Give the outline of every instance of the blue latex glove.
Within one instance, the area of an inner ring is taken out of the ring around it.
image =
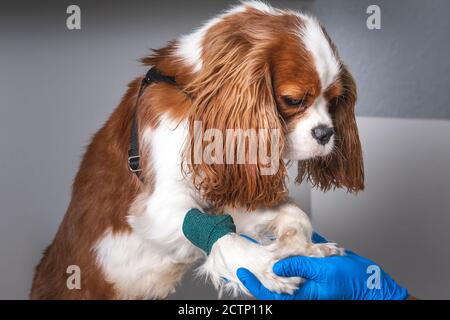
[[[408,298],[408,291],[400,286],[386,273],[372,261],[347,250],[345,256],[336,256],[321,258],[306,257],[300,256],[290,257],[279,261],[274,265],[273,270],[277,275],[286,277],[299,276],[307,279],[293,295],[273,293],[263,286],[259,280],[247,269],[241,268],[237,270],[237,276],[243,284],[255,298],[265,300],[390,300],[402,300]],[[328,241],[315,232],[312,240],[316,243],[323,243]]]

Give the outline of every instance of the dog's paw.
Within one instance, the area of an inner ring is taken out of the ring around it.
[[[336,243],[320,243],[318,244],[310,244],[307,248],[307,256],[316,257],[338,256],[342,256],[345,252],[343,248],[338,247]]]
[[[270,264],[269,268],[261,274],[255,274],[255,275],[267,289],[273,292],[280,293],[284,293],[293,294],[297,290],[299,285],[303,282],[303,279],[299,277],[281,277],[274,274],[272,270],[273,264]]]
[[[274,241],[267,247],[280,259],[289,256],[296,255],[318,257],[324,257],[344,254],[344,250],[340,248],[334,243],[322,243],[316,244],[311,242],[312,234],[312,227],[308,216],[297,206],[291,203],[288,203],[278,208],[279,212],[277,216],[268,224],[267,228],[273,235]]]
[[[214,245],[209,256],[203,265],[199,269],[200,274],[204,274],[211,279],[213,284],[220,292],[225,291],[234,296],[238,296],[243,293],[251,295],[238,278],[236,273],[239,268],[244,268],[252,272],[265,287],[271,291],[279,293],[293,293],[301,282],[301,278],[292,277],[290,278],[277,276],[272,270],[274,264],[278,259],[278,255],[267,246],[263,246],[252,242],[236,234],[229,234],[219,239]]]

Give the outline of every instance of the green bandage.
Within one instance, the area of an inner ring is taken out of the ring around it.
[[[203,250],[209,255],[209,254],[214,243],[220,238],[229,233],[234,233],[236,230],[232,217],[229,215],[211,215],[204,213],[197,209],[189,210],[184,219],[182,230],[186,238],[191,241],[194,245]]]

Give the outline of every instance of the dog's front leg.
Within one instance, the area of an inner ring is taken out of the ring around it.
[[[265,243],[275,254],[278,258],[282,258],[293,255],[299,255],[317,257],[323,257],[333,255],[343,255],[343,250],[337,247],[335,243],[322,243],[316,244],[312,242],[312,233],[313,231],[310,219],[294,202],[289,201],[271,209],[276,211],[275,218],[265,225],[260,232],[264,235],[268,235],[273,238]]]
[[[211,252],[201,270],[210,277],[217,288],[231,289],[235,294],[240,290],[246,292],[237,278],[236,273],[237,269],[243,267],[252,271],[265,286],[272,291],[290,293],[296,289],[301,280],[300,278],[282,278],[275,275],[272,271],[273,264],[280,259],[292,255],[300,255],[321,257],[343,253],[335,244],[313,244],[311,240],[312,234],[312,228],[309,218],[299,207],[292,203],[284,203],[274,208],[258,210],[254,212],[232,212],[236,227],[237,233],[242,233],[251,237],[260,243],[254,243],[234,233],[221,237],[212,247]]]
[[[224,289],[236,297],[240,291],[248,294],[246,289],[242,285],[237,277],[236,272],[238,268],[245,268],[252,271],[266,287],[276,292],[293,292],[297,287],[301,279],[299,278],[285,278],[279,277],[272,272],[272,265],[276,260],[277,254],[268,246],[263,245],[267,239],[271,238],[268,231],[268,227],[276,219],[280,212],[278,208],[274,209],[261,209],[251,212],[244,212],[235,210],[228,208],[225,212],[230,213],[236,226],[236,232],[230,231],[215,242],[205,262],[201,267],[199,271],[211,279],[214,285],[220,292]],[[259,243],[255,243],[241,236],[241,234],[248,236],[256,240]]]
[[[216,241],[211,250],[205,262],[199,269],[199,273],[210,279],[215,287],[219,290],[219,295],[224,290],[236,297],[241,293],[249,294],[247,290],[241,283],[237,277],[236,272],[238,268],[246,268],[256,275],[263,285],[272,291],[280,293],[284,292],[289,293],[293,293],[298,286],[301,280],[300,278],[285,278],[275,275],[272,270],[272,266],[276,260],[276,254],[267,247],[253,242],[235,233],[229,233]]]
[[[168,190],[156,190],[151,196],[142,195],[137,198],[130,211],[128,221],[133,230],[143,239],[151,244],[152,250],[157,251],[164,257],[169,256],[174,262],[187,263],[191,263],[200,258],[202,254],[200,249],[187,240],[182,231],[182,226],[187,212],[192,208],[201,208],[200,203],[188,194],[190,190],[181,190],[178,194],[173,194]],[[165,196],[168,194],[172,195],[169,197]]]

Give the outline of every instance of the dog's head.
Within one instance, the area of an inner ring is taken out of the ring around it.
[[[364,188],[362,153],[355,118],[356,89],[354,79],[339,57],[335,47],[325,31],[315,19],[297,12],[277,10],[259,2],[248,2],[223,14],[192,34],[184,37],[177,44],[177,54],[191,69],[194,76],[187,89],[194,99],[189,118],[190,141],[186,150],[186,159],[196,184],[206,198],[220,208],[227,206],[243,206],[251,209],[261,206],[271,206],[281,201],[286,192],[286,171],[284,159],[298,160],[299,168],[298,183],[305,179],[324,191],[334,187],[343,187],[354,193]],[[199,160],[198,156],[209,154],[209,160]],[[244,154],[240,161],[236,158],[239,153]],[[235,139],[243,133],[244,140]]]

